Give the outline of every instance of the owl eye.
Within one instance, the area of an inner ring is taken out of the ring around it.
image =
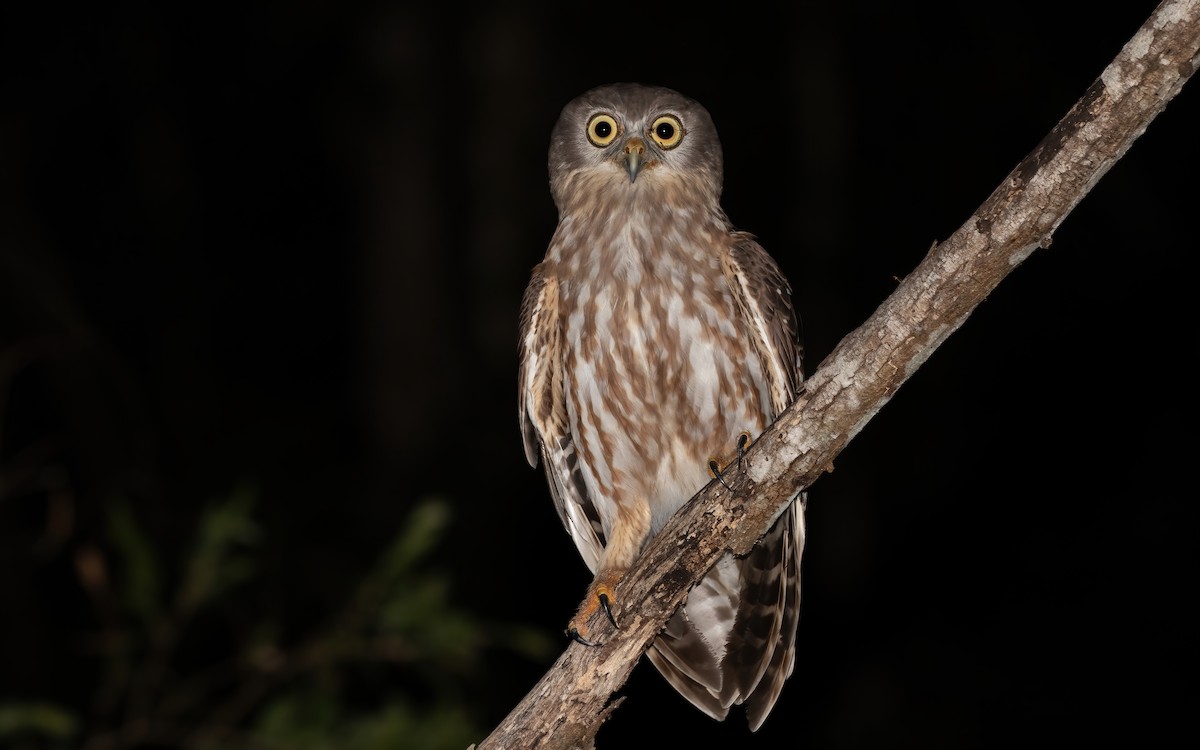
[[[678,146],[686,132],[678,118],[672,115],[664,115],[655,119],[650,129],[650,137],[662,148],[668,150]]]
[[[604,147],[610,144],[618,136],[619,129],[615,119],[610,115],[601,113],[593,116],[588,122],[586,131],[589,142],[598,147]]]

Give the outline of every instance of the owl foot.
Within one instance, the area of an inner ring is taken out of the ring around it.
[[[714,457],[710,457],[707,463],[710,476],[716,479],[728,490],[732,491],[730,487],[724,478],[725,471],[734,463],[732,461],[723,465],[720,460]],[[736,442],[736,465],[740,469],[744,455],[752,440],[750,433],[744,431],[738,434]]]
[[[566,634],[576,641],[587,646],[597,646],[602,644],[588,639],[589,631],[587,624],[597,609],[602,609],[614,628],[620,628],[613,612],[613,604],[615,600],[614,589],[624,570],[606,571],[599,574],[589,587],[587,594],[579,609],[566,628]]]

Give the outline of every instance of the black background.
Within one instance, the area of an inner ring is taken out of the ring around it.
[[[709,107],[726,148],[725,208],[736,225],[757,235],[793,281],[810,370],[916,266],[934,240],[946,239],[1060,119],[1149,15],[1156,3],[800,3],[789,9],[661,4],[287,4],[7,9],[0,27],[0,366],[0,467],[50,470],[75,498],[75,522],[47,553],[44,492],[0,492],[0,698],[44,698],[84,706],[93,664],[72,645],[91,618],[73,573],[71,551],[102,537],[108,498],[131,497],[163,549],[186,541],[202,503],[248,479],[262,490],[258,519],[274,541],[262,565],[278,591],[252,605],[281,615],[297,632],[335,606],[423,497],[445,497],[456,513],[436,563],[453,574],[455,601],[484,620],[519,621],[556,634],[579,601],[589,577],[553,512],[541,472],[525,465],[516,419],[516,329],[521,292],[556,223],[544,165],[549,131],[565,102],[593,85],[628,79],[674,87]],[[740,716],[718,725],[689,707],[643,662],[621,692],[628,699],[598,736],[600,748],[699,743],[822,748],[997,747],[1037,740],[1067,744],[1122,738],[1154,743],[1181,730],[1194,737],[1197,579],[1193,383],[1199,95],[1188,86],[1060,227],[1051,245],[1022,264],[856,438],[811,491],[797,668],[766,726],[752,737]],[[500,656],[465,689],[483,726],[494,727],[550,664]]]

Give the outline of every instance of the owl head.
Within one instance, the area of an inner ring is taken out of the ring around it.
[[[652,191],[659,185],[686,181],[719,199],[722,180],[722,150],[715,127],[707,110],[695,101],[667,88],[630,83],[617,83],[597,87],[575,98],[565,106],[552,132],[549,159],[551,190],[557,205],[562,209],[572,182],[581,177],[599,181],[607,190]]]

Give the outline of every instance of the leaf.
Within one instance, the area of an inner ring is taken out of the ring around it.
[[[157,620],[162,608],[160,566],[152,546],[140,526],[128,501],[120,500],[110,506],[107,521],[109,535],[121,560],[122,582],[119,589],[125,604],[136,617],[147,625]]]
[[[410,594],[405,590],[431,577],[427,574],[418,574],[415,567],[439,542],[450,516],[449,503],[440,499],[430,499],[422,502],[411,511],[404,527],[373,569],[359,586],[355,594],[353,610],[362,614],[389,610],[388,618],[395,619],[394,610],[396,602],[403,602]]]
[[[440,499],[430,499],[424,501],[411,512],[405,526],[397,540],[393,544],[387,555],[388,568],[392,575],[409,572],[413,564],[425,558],[441,539],[451,514],[449,503]]]
[[[22,703],[0,704],[0,739],[21,734],[30,734],[54,740],[64,741],[72,738],[78,730],[78,718],[72,713],[52,703]]]
[[[194,550],[188,563],[181,595],[181,609],[185,612],[193,611],[211,602],[227,590],[252,577],[255,571],[254,560],[243,552],[257,543],[260,537],[259,529],[251,516],[257,497],[257,490],[246,483],[235,489],[226,500],[209,508],[201,518]]]
[[[395,750],[461,750],[481,733],[460,706],[434,704],[424,709],[413,706],[404,696],[392,695],[385,699],[385,704],[373,712],[344,713],[338,708],[342,699],[325,689],[310,689],[282,696],[274,701],[261,714],[253,733],[260,744],[267,746],[282,746],[298,750],[373,750],[390,747]]]

